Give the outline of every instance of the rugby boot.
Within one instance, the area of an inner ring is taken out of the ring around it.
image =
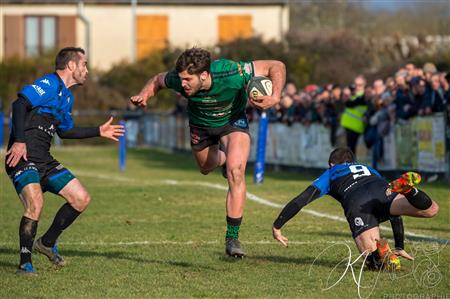
[[[416,185],[420,183],[421,179],[421,177],[419,173],[413,172],[407,172],[403,174],[400,177],[393,181],[389,183],[389,189],[393,192],[403,194],[409,193],[414,187]]]
[[[43,244],[41,238],[40,238],[34,243],[33,248],[34,250],[48,257],[48,258],[55,266],[59,267],[63,267],[65,264],[65,262],[63,258],[59,253],[59,252],[57,244],[57,241],[53,247],[48,247]]]
[[[225,241],[225,248],[226,254],[232,257],[235,257],[242,258],[246,255],[245,253],[241,247],[240,240],[228,237],[227,237]]]
[[[378,241],[377,242],[377,250],[381,260],[383,263],[383,267],[381,268],[391,271],[398,271],[401,269],[401,265],[399,257],[392,252],[388,243],[386,239],[382,239]]]
[[[368,256],[365,263],[366,263],[367,268],[372,271],[379,271],[379,270],[383,269],[383,264],[382,260],[379,259],[379,256],[374,256],[372,254]],[[378,253],[376,254],[378,255]]]
[[[38,275],[37,274],[34,269],[30,261],[19,266],[16,272],[17,275],[34,276]]]

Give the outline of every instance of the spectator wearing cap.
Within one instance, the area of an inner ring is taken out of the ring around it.
[[[353,94],[349,100],[345,102],[346,107],[341,118],[341,125],[346,131],[347,146],[356,154],[356,148],[358,141],[359,137],[364,131],[364,115],[367,110],[367,104],[364,95],[366,80],[361,74],[354,79],[354,90]]]
[[[433,63],[428,62],[424,64],[423,68],[424,76],[426,80],[426,81],[430,81],[432,75],[436,73],[437,72],[437,68],[436,67]]]

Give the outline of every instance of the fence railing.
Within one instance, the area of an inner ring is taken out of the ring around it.
[[[448,172],[449,162],[446,156],[446,123],[443,114],[437,114],[432,116],[415,118],[405,123],[392,126],[389,134],[384,137],[384,154],[377,167],[382,170],[419,170],[429,172],[443,173]],[[329,154],[333,147],[330,142],[330,129],[320,124],[314,124],[307,126],[296,124],[289,126],[279,123],[270,123],[266,146],[266,163],[277,165],[326,168]],[[190,150],[190,144],[189,127],[187,119],[167,114],[161,114],[147,113],[138,118],[131,118],[127,120],[127,138],[129,146],[145,145],[182,150]],[[357,151],[359,160],[371,164],[371,152],[365,146],[362,138],[360,138]],[[258,123],[250,123],[250,130],[252,138],[252,146],[249,161],[255,161]],[[338,131],[338,144],[345,145],[345,136]]]
[[[414,118],[405,123],[393,125],[388,135],[384,137],[384,154],[378,164],[378,170],[416,170],[444,174],[450,182],[450,124],[444,114],[436,114],[432,116]],[[327,168],[328,156],[333,147],[330,142],[330,129],[320,124],[313,124],[307,127],[297,123],[289,126],[279,123],[271,123],[269,126],[266,147],[266,164],[320,168]],[[118,119],[122,118],[126,120],[127,140],[127,147],[145,146],[158,147],[170,149],[190,151],[190,143],[189,126],[187,118],[166,113],[138,113],[122,111],[112,112]],[[76,122],[94,117],[105,121],[111,113],[105,112],[81,112],[75,113]],[[250,131],[252,138],[252,145],[249,159],[250,163],[255,161],[257,140],[258,122],[250,123]],[[358,160],[370,164],[372,158],[370,150],[366,148],[361,137],[357,149]],[[345,145],[345,135],[338,129],[338,145]],[[4,122],[4,136],[8,131],[7,118]]]

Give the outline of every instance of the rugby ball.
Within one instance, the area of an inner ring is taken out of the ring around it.
[[[272,95],[272,82],[268,77],[262,76],[258,76],[251,78],[247,85],[247,93],[250,99],[254,99],[260,96],[268,95]]]

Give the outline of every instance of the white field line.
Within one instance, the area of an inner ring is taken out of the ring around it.
[[[183,246],[196,245],[209,245],[222,244],[224,241],[213,240],[215,241],[172,241],[168,240],[152,241],[145,240],[141,241],[125,241],[113,242],[93,241],[63,242],[64,245],[75,246],[124,246],[147,245],[179,245]],[[341,240],[339,241],[289,241],[289,245],[309,245],[326,244],[349,243],[353,242],[350,240]],[[276,241],[260,240],[262,241],[242,241],[241,243],[245,245],[281,245]],[[17,244],[14,242],[0,242],[0,246],[13,246]]]
[[[124,177],[100,174],[96,173],[95,174],[82,171],[76,171],[76,173],[85,176],[101,179],[138,183],[144,185],[157,185],[161,184],[170,185],[175,185],[198,186],[221,190],[228,191],[228,187],[220,184],[197,181],[188,181],[166,180],[162,180],[151,182]],[[325,218],[341,222],[347,223],[346,219],[342,217],[305,208],[300,211],[321,218]],[[280,209],[284,207],[284,205],[272,202],[249,192],[247,192],[247,198],[252,201],[256,202],[260,204]],[[450,240],[444,239],[429,235],[420,234],[409,231],[405,231],[405,235],[413,237],[436,241],[442,243],[450,243]],[[391,228],[380,224],[380,229],[386,231],[391,231]]]

